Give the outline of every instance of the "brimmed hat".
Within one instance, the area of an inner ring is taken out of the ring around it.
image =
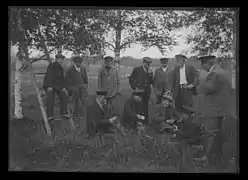
[[[58,55],[55,55],[56,60],[57,58],[61,58],[64,59],[66,57],[64,56],[60,53],[56,54]]]
[[[133,95],[140,96],[142,96],[144,92],[144,90],[140,89],[137,89],[133,90]]]
[[[204,64],[210,62],[216,62],[216,56],[210,55],[208,56],[203,56],[198,58],[200,61],[201,59],[201,64]]]
[[[163,62],[168,62],[169,59],[167,58],[161,58],[160,61]]]
[[[96,92],[96,94],[102,96],[106,96],[108,92],[106,89],[97,89]]]
[[[149,63],[152,63],[152,59],[149,57],[144,57],[143,60],[143,62],[151,64]]]
[[[72,61],[75,62],[79,62],[80,64],[83,60],[83,58],[81,56],[77,55],[77,56],[72,57]]]
[[[177,58],[187,59],[187,57],[185,55],[179,54],[174,57]]]
[[[113,57],[109,56],[108,56],[104,58],[104,61],[107,62],[111,62],[115,59]]]

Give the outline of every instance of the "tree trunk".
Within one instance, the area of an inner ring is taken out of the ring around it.
[[[51,135],[51,131],[50,127],[48,123],[47,115],[45,109],[42,98],[41,97],[41,93],[40,93],[38,85],[32,68],[30,68],[31,74],[32,79],[31,80],[36,90],[37,95],[38,99],[38,100],[42,114],[45,125],[46,130],[48,135],[50,136]],[[20,12],[21,10],[19,8],[18,13],[18,27],[20,32],[21,38],[19,44],[19,49],[23,50],[23,51],[25,54],[25,61],[28,61],[30,64],[30,61],[27,46],[25,42],[25,36],[24,32],[22,28],[22,24],[20,16]]]
[[[121,11],[119,10],[117,10],[116,15],[117,16],[116,29],[115,28],[116,32],[116,36],[115,47],[115,60],[117,64],[117,68],[121,67],[120,66],[120,53],[121,47],[120,49],[121,41]]]
[[[23,117],[22,109],[21,104],[22,99],[21,86],[21,74],[22,76],[21,70],[22,64],[21,60],[20,60],[18,55],[16,55],[15,64],[16,64],[15,69],[15,75],[14,90],[15,104],[15,108],[14,112],[15,118],[20,119],[24,118]]]

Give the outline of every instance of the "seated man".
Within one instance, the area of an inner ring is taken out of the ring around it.
[[[137,131],[139,126],[141,126],[146,124],[149,122],[145,122],[145,115],[143,103],[142,99],[144,91],[144,90],[137,89],[133,91],[132,96],[129,100],[127,100],[124,106],[124,111],[121,120],[121,125],[125,128],[129,130],[132,130]]]
[[[163,91],[161,101],[161,103],[159,104],[154,105],[150,107],[150,113],[151,125],[154,129],[155,131],[160,133],[164,131],[166,129],[173,129],[173,125],[178,121],[180,120],[180,113],[177,112],[174,107],[172,96],[170,95],[170,91]]]
[[[43,88],[45,89],[47,96],[46,101],[47,99],[47,110],[48,120],[53,118],[54,114],[54,101],[55,93],[59,96],[60,102],[60,114],[67,117],[67,102],[66,104],[67,96],[67,92],[64,86],[64,76],[63,69],[61,65],[62,59],[63,61],[65,57],[61,54],[58,54],[57,53],[55,62],[52,63],[48,65],[46,74],[45,75],[44,79]]]
[[[68,70],[65,76],[65,85],[70,94],[71,92],[74,106],[74,110],[73,115],[76,117],[80,116],[79,115],[78,111],[79,107],[79,99],[81,102],[81,104],[84,108],[85,106],[85,100],[87,96],[88,80],[86,70],[82,65],[82,60],[83,60],[80,56],[76,56],[72,58],[73,64]],[[85,109],[83,108],[84,116],[85,114]]]
[[[112,133],[114,128],[114,124],[118,117],[114,115],[113,111],[112,113],[112,108],[110,108],[106,99],[106,96],[108,91],[104,90],[99,90],[97,91],[96,92],[97,96],[95,102],[87,107],[86,114],[87,115],[86,122],[86,133],[90,136],[92,136],[98,133],[102,134],[103,133]]]

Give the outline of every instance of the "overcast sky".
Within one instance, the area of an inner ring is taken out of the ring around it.
[[[158,49],[159,48],[154,47],[150,48],[146,51],[142,52],[142,50],[141,52],[142,46],[136,44],[131,48],[126,49],[124,52],[121,52],[121,56],[130,56],[136,58],[141,58],[145,56],[148,56],[154,58],[158,58],[162,57],[162,55]],[[175,33],[178,35],[182,35],[182,36],[177,38],[177,40],[179,44],[172,49],[172,51],[167,52],[165,56],[169,58],[173,57],[177,54],[182,52],[180,51],[187,49],[191,47],[185,43],[185,38],[188,32],[188,29],[182,29],[179,31]],[[32,50],[33,52],[31,53],[30,51],[30,57],[35,57],[40,54],[40,55],[44,54],[41,52]],[[114,56],[114,52],[106,49],[106,55],[113,56]],[[63,51],[63,54],[67,57],[69,58],[71,56],[72,52],[69,52]],[[17,51],[17,47],[12,47],[11,50],[12,51],[11,54],[15,54]],[[53,53],[51,53],[51,57],[53,57],[56,55]]]

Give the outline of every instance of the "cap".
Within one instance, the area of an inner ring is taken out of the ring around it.
[[[143,62],[150,63],[152,63],[152,59],[149,57],[144,57],[143,60]]]
[[[60,53],[59,53],[54,57],[57,58],[55,59],[60,58],[64,59],[66,57],[64,56]]]
[[[174,57],[176,58],[180,58],[187,59],[187,57],[181,54],[179,54]]]
[[[139,96],[143,95],[144,91],[145,90],[140,89],[136,89],[134,90],[133,91],[133,95],[135,95]]]
[[[169,59],[167,58],[161,58],[160,61],[163,62],[168,62]]]
[[[73,62],[80,62],[81,63],[83,61],[82,56],[81,58],[78,54],[76,57],[75,55],[72,59]]]
[[[108,56],[104,58],[104,61],[109,62],[113,61],[115,59],[113,57],[109,56]]]
[[[108,92],[107,90],[103,89],[98,89],[97,91],[96,89],[96,94],[102,96],[106,96]]]
[[[216,56],[211,55],[209,56],[203,56],[198,58],[200,61],[201,59],[201,64],[204,64],[212,61],[215,62],[216,60]]]

